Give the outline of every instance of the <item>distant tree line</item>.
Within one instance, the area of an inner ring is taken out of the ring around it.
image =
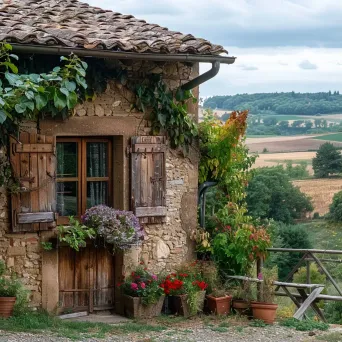
[[[262,117],[255,115],[249,118],[247,129],[247,135],[291,135],[314,134],[333,132],[337,132],[342,131],[342,123],[336,123],[328,122],[327,120],[318,118],[313,120],[296,120],[292,122],[284,120],[278,122],[277,116]],[[223,120],[223,114],[221,120]]]
[[[338,90],[333,92],[329,91],[328,92],[308,93],[298,93],[292,92],[276,93],[239,94],[231,96],[214,96],[205,100],[203,106],[206,108],[228,110],[243,110],[248,109],[251,114],[268,114],[266,115],[283,114],[310,115],[333,113],[342,113],[342,94],[341,96]]]

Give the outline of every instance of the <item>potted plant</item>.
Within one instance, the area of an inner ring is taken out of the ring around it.
[[[236,313],[240,315],[245,315],[251,318],[250,302],[252,298],[252,290],[250,281],[246,280],[244,280],[238,285],[234,288],[233,293],[233,297],[232,306]]]
[[[98,205],[86,210],[85,214],[82,217],[82,223],[88,227],[95,229],[98,236],[103,238],[105,242],[113,246],[113,250],[123,250],[127,249],[133,245],[136,245],[143,240],[145,234],[142,226],[140,226],[138,219],[132,212],[114,209],[104,205]]]
[[[214,289],[214,291],[209,295],[207,295],[207,302],[208,308],[210,313],[213,313],[217,315],[227,315],[230,313],[232,296],[228,295],[224,289]]]
[[[3,261],[0,261],[0,317],[8,318],[8,317],[12,316],[14,307],[16,301],[16,297],[22,286],[20,282],[13,275],[9,276],[5,276],[6,267]]]
[[[122,284],[118,284],[123,293],[124,301],[124,312],[128,317],[137,318],[151,318],[160,315],[164,300],[165,297],[164,292],[160,285],[157,275],[151,273],[141,266],[132,272],[130,276],[126,278]]]
[[[161,285],[165,293],[168,297],[168,304],[170,312],[173,314],[181,315],[187,317],[195,315],[199,312],[203,311],[206,289],[208,285],[203,279],[196,262],[189,265],[183,265],[179,268],[178,272],[169,274]]]
[[[76,219],[70,215],[69,220],[69,224],[65,226],[61,225],[57,227],[58,233],[58,239],[60,242],[68,244],[71,248],[76,250],[78,253],[79,248],[86,247],[86,239],[94,239],[96,235],[94,228],[89,228],[80,222]],[[41,246],[46,250],[51,250],[53,247],[53,243],[46,242]]]
[[[261,274],[258,275],[258,279],[263,280],[259,294],[259,301],[252,301],[251,304],[254,319],[264,320],[263,321],[268,324],[273,324],[275,320],[276,316],[276,311],[279,305],[274,304],[275,290],[273,283],[278,279],[278,270],[276,266],[271,269],[264,268]]]

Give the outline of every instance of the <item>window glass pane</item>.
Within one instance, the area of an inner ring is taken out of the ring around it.
[[[77,177],[78,172],[77,167],[77,153],[78,155],[77,146],[77,142],[57,142],[57,177],[61,178],[72,177]]]
[[[87,177],[108,177],[108,143],[104,142],[87,142]]]
[[[78,214],[77,211],[78,198],[77,197],[77,186],[78,186],[77,182],[57,182],[57,211],[60,216],[73,216]]]
[[[87,182],[87,208],[93,207],[93,206],[101,204],[105,204],[108,205],[108,183],[106,182],[96,181],[94,182],[90,181],[92,182]]]

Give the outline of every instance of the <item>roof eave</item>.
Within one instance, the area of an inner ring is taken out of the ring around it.
[[[141,53],[105,50],[62,47],[58,46],[46,46],[34,45],[11,43],[14,52],[21,53],[34,53],[39,54],[62,55],[68,55],[73,53],[80,57],[91,57],[100,58],[119,59],[142,60],[158,61],[181,62],[187,62],[194,63],[198,62],[203,63],[212,63],[219,62],[223,64],[234,64],[236,57],[216,55],[186,54],[173,54],[151,53]]]

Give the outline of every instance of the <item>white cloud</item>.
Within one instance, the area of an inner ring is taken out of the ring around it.
[[[313,70],[317,69],[317,65],[312,63],[308,60],[303,60],[302,62],[297,65],[302,69],[307,70]]]
[[[341,59],[342,49],[332,48],[309,48],[291,47],[267,48],[242,48],[232,47],[231,50],[234,55],[238,56],[235,63],[231,65],[221,65],[219,75],[200,86],[201,96],[220,95],[241,93],[272,92],[292,91],[309,92],[336,90],[342,91],[342,68],[335,66]],[[318,67],[316,70],[302,70],[297,65],[306,59]],[[241,65],[253,65],[259,69],[252,72],[245,72],[241,70]],[[200,72],[203,72],[209,69],[211,65],[205,64],[201,64]],[[279,61],[286,65],[287,66],[279,65]]]
[[[337,90],[342,91],[341,81],[342,77],[341,59],[342,47],[342,0],[237,0],[233,1],[217,0],[105,0],[83,0],[93,5],[125,14],[131,14],[141,19],[167,27],[173,30],[205,38],[216,44],[224,45],[230,54],[238,57],[234,65],[222,65],[220,72],[216,77],[201,86],[201,96],[250,92],[299,91],[303,92]],[[209,69],[211,65],[201,65],[201,72]]]

